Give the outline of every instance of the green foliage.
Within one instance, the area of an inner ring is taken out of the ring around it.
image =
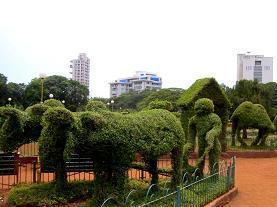
[[[71,112],[64,108],[60,107],[54,107],[48,109],[44,114],[42,118],[42,122],[43,128],[39,142],[39,154],[41,162],[45,165],[53,166],[55,170],[55,180],[58,192],[66,188],[67,178],[65,167],[65,159],[70,152],[72,152],[73,144],[72,136],[70,132],[72,128],[74,122],[74,118]]]
[[[65,106],[71,110],[76,111],[78,107],[80,107],[86,103],[89,92],[88,88],[78,82],[73,80],[69,80],[62,76],[53,75],[48,77],[43,80],[44,89],[44,93],[43,100],[49,99],[49,94],[53,94],[55,99],[60,100],[65,100]],[[30,106],[40,102],[41,94],[41,89],[42,83],[41,79],[35,78],[27,85],[24,94],[24,107]]]
[[[67,189],[62,192],[57,192],[54,183],[30,184],[21,185],[13,187],[9,193],[8,202],[8,206],[16,206],[20,207],[27,206],[51,206],[68,203],[75,200],[80,199],[85,199],[92,196],[92,183],[87,181],[79,181],[77,182],[70,182]]]
[[[122,94],[121,96],[114,98],[114,109],[117,110],[121,108],[122,109],[127,109],[136,110],[138,109],[137,106],[140,101],[141,101],[150,94],[154,92],[153,90],[144,90],[146,91],[139,92],[133,91],[128,92],[130,93]]]
[[[64,107],[64,106],[61,102],[61,101],[54,99],[48,99],[44,101],[43,104],[50,107]]]
[[[200,169],[203,175],[203,171],[205,162],[205,157],[209,155],[209,166],[211,171],[214,165],[214,164],[219,162],[219,158],[221,150],[220,142],[219,141],[219,137],[221,133],[222,128],[222,124],[219,116],[213,113],[214,106],[212,100],[205,98],[203,98],[196,101],[194,106],[196,115],[190,118],[189,123],[188,139],[184,149],[187,154],[189,150],[195,150],[196,134],[198,138],[198,151],[199,157],[197,161],[196,167]],[[189,165],[186,163],[187,167]]]
[[[176,117],[168,111],[159,109],[139,112],[124,115],[120,113],[114,113],[107,111],[102,111],[97,115],[92,112],[87,112],[79,113],[77,116],[80,121],[78,143],[77,151],[80,151],[93,159],[95,178],[95,190],[96,200],[100,202],[108,196],[106,195],[114,191],[114,194],[120,197],[127,179],[126,173],[135,157],[135,152],[140,152],[144,156],[149,168],[148,169],[153,174],[152,178],[156,178],[156,171],[152,169],[157,168],[155,162],[159,156],[172,152],[173,156],[173,168],[174,170],[172,182],[172,186],[176,187],[181,178],[180,172],[181,164],[180,158],[184,141],[184,134],[180,123]],[[154,165],[150,163],[154,160]]]
[[[210,99],[206,98],[200,98],[202,99],[198,99],[195,103],[194,110],[197,115],[199,115],[209,113],[213,113],[214,111],[214,107],[213,103]]]
[[[176,100],[178,100],[183,92],[184,92],[184,90],[179,88],[169,88],[167,89],[161,89],[157,91],[154,91],[144,98],[138,104],[138,108],[141,109],[145,108],[153,101],[159,100],[160,101],[168,101],[172,103],[173,107],[173,111],[177,111],[178,109],[176,104]]]
[[[170,111],[174,110],[173,109],[173,106],[171,102],[167,101],[161,101],[158,100],[150,102],[149,106],[147,107],[150,109],[164,109]]]
[[[214,110],[216,114],[220,117],[222,124],[222,131],[219,139],[221,143],[222,149],[224,152],[226,149],[226,140],[225,138],[226,134],[226,130],[228,122],[229,114],[230,103],[224,91],[223,90],[214,78],[202,78],[204,79],[199,79],[189,88],[181,95],[180,100],[179,98],[176,104],[182,108],[182,113],[181,117],[182,125],[184,129],[187,137],[188,129],[189,118],[193,116],[194,114],[193,106],[196,101],[201,98],[208,98],[212,100],[214,105]]]
[[[241,129],[250,127],[259,129],[259,133],[256,139],[252,144],[252,145],[256,145],[260,142],[260,145],[264,145],[266,140],[267,135],[270,131],[274,130],[274,126],[269,117],[265,109],[262,105],[258,104],[253,104],[252,102],[246,101],[241,104],[236,109],[231,117],[232,125],[232,145],[236,144],[235,143],[235,133],[237,133],[237,137],[240,142],[242,145],[246,145],[246,144],[240,137],[239,133]]]
[[[2,125],[0,131],[0,150],[7,152],[13,151],[19,147],[20,145],[24,143],[24,137],[22,136],[24,129],[24,117],[25,115],[19,110],[12,107],[0,107],[0,116],[2,121]]]
[[[89,100],[86,106],[86,110],[89,111],[99,112],[104,110],[108,110],[106,106],[106,104],[105,104],[101,101],[90,100],[90,102]]]

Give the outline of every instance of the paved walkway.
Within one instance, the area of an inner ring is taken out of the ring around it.
[[[239,194],[235,197],[231,203],[225,207],[277,207],[277,158],[262,158],[264,159],[256,158],[257,159],[238,158],[237,163],[236,180],[239,191]]]

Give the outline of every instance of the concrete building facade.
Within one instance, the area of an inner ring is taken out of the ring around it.
[[[110,83],[110,97],[117,97],[121,95],[122,94],[127,93],[130,91],[135,91],[140,92],[147,89],[150,90],[156,90],[161,89],[162,85],[162,78],[153,73],[151,73],[144,71],[136,71],[136,73],[134,76],[125,78],[121,78]]]
[[[72,70],[71,75],[72,73],[72,80],[75,80],[79,82],[89,88],[90,80],[90,60],[87,56],[86,53],[80,53],[78,57],[78,59],[71,60],[70,63],[70,67]]]
[[[262,55],[252,55],[248,54],[238,54],[237,57],[237,81],[245,79],[248,80],[255,80],[255,78],[258,82],[265,83],[272,82],[273,80],[273,57],[265,57]]]

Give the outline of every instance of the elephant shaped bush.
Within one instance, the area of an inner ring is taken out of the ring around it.
[[[231,117],[232,125],[232,146],[235,146],[235,138],[236,136],[239,142],[240,142],[241,146],[245,146],[247,145],[241,137],[239,132],[243,129],[251,128],[255,128],[259,130],[257,136],[251,145],[253,146],[257,145],[264,146],[268,135],[275,128],[268,115],[265,109],[262,105],[258,104],[253,104],[252,102],[246,101],[245,101],[238,106],[234,112]]]

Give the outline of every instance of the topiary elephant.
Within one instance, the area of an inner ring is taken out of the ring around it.
[[[257,137],[255,139],[251,144],[253,146],[257,145],[264,146],[268,135],[270,132],[274,131],[275,128],[268,115],[265,109],[262,105],[258,104],[253,104],[252,102],[246,101],[239,105],[233,113],[231,117],[232,125],[232,146],[235,146],[235,138],[237,137],[238,141],[240,142],[241,146],[247,146],[247,145],[241,137],[240,135],[240,131],[245,128],[245,129],[250,128],[255,128],[259,130],[258,133]]]

